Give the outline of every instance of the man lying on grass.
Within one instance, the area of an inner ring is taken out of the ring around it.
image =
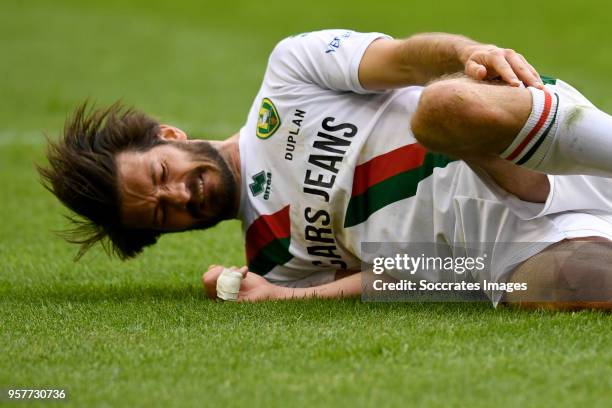
[[[331,298],[357,295],[361,292],[360,262],[371,262],[361,253],[360,242],[431,242],[447,246],[456,253],[468,242],[533,243],[529,250],[516,255],[514,264],[501,265],[493,280],[526,282],[531,289],[490,300],[517,303],[536,298],[538,288],[553,288],[567,296],[545,302],[550,307],[612,307],[612,276],[607,259],[612,232],[612,130],[612,119],[564,81],[541,77],[524,57],[512,50],[478,43],[462,36],[445,34],[421,34],[399,41],[379,33],[328,30],[297,35],[280,41],[271,54],[261,87],[240,131],[224,141],[191,140],[181,129],[159,123],[143,113],[116,105],[100,111],[81,106],[69,120],[59,141],[49,143],[49,167],[39,169],[45,184],[77,217],[69,241],[81,244],[80,256],[96,242],[106,243],[122,260],[133,257],[164,233],[207,228],[223,220],[237,218],[243,222],[248,269],[238,300],[256,300],[307,297]],[[212,266],[202,279],[211,294],[222,267]],[[582,246],[576,257],[574,240],[603,242]]]

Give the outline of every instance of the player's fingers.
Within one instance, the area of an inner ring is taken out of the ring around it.
[[[487,66],[492,68],[502,80],[511,85],[517,87],[521,85],[521,82],[517,76],[514,72],[513,68],[507,60],[503,51],[499,50],[495,50],[487,55]],[[491,74],[489,71],[489,77]]]
[[[216,296],[216,291],[210,289],[215,285],[212,284],[211,275],[208,271],[202,275],[202,282],[204,290],[206,296],[214,299]]]
[[[537,85],[533,85],[536,87],[540,89],[544,89],[544,85],[538,72],[525,58],[523,55],[519,54],[518,55],[524,62],[532,73],[537,79]]]
[[[248,267],[246,266],[244,266],[240,268],[239,271],[242,275],[244,280],[245,277],[246,278],[248,271]]]
[[[516,76],[527,86],[532,86],[536,87],[540,85],[539,77],[532,72],[529,65],[520,55],[510,49],[506,54],[506,59],[512,68]]]
[[[222,272],[224,268],[221,266],[216,266],[216,265],[203,274],[202,281],[205,290],[208,297],[216,298],[216,283],[218,278]]]
[[[215,265],[211,265],[205,273],[205,275],[214,276],[219,276],[222,272],[224,268],[223,266]]]
[[[486,67],[473,60],[469,60],[465,67],[465,74],[470,77],[477,80],[482,80],[486,77],[487,73]]]

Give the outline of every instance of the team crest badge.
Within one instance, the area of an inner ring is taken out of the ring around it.
[[[273,103],[269,98],[264,98],[260,107],[258,116],[257,129],[256,133],[258,137],[262,139],[266,139],[272,136],[280,126],[281,123],[279,115],[276,108]]]

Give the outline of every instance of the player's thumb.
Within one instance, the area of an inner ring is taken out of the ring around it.
[[[473,60],[469,60],[465,67],[465,74],[470,77],[477,80],[483,80],[487,74],[487,70],[485,66]]]

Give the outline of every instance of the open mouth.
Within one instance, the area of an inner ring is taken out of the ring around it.
[[[190,184],[191,198],[187,206],[188,211],[190,212],[192,217],[198,219],[203,218],[204,214],[205,202],[205,184],[206,180],[203,171],[199,171],[198,173],[194,174],[192,180],[189,184]]]
[[[214,199],[217,194],[217,187],[214,182],[214,175],[211,173],[211,169],[203,169],[201,168],[194,171],[190,184],[191,193],[192,197],[190,201],[189,208],[193,218],[200,219],[204,219],[210,217],[217,209],[217,204]]]
[[[197,180],[197,188],[198,198],[199,208],[200,212],[202,212],[204,208],[204,199],[205,195],[204,184],[204,172],[201,172],[198,177]]]

